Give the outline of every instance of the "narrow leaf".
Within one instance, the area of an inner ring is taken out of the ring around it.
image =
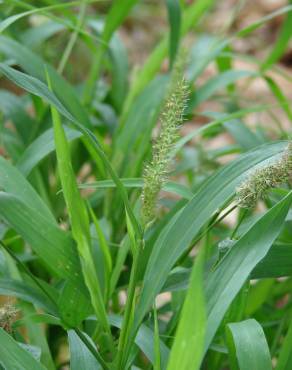
[[[176,56],[179,45],[181,26],[181,7],[179,1],[180,0],[166,0],[166,2],[168,13],[168,18],[170,27],[169,40],[169,48],[170,66],[172,67]]]
[[[196,260],[192,272],[189,286],[180,317],[174,343],[171,351],[167,370],[174,370],[178,369],[185,370],[199,370],[201,363],[204,350],[204,346],[206,326],[206,312],[203,281],[204,259],[204,252],[202,249]]]
[[[81,265],[84,278],[91,297],[91,301],[96,314],[102,325],[104,330],[110,333],[110,329],[107,317],[101,289],[93,261],[90,242],[89,218],[85,204],[80,195],[72,166],[69,147],[59,113],[55,107],[51,105],[51,110],[54,130],[54,134],[59,173],[65,199],[69,214],[73,236],[76,241],[79,254],[81,258]],[[72,325],[77,314],[81,320],[84,310],[86,313],[86,304],[81,313],[76,305],[76,313],[69,316],[70,320],[67,324]],[[51,90],[51,84],[49,75],[47,75],[49,87]],[[76,288],[70,284],[73,289],[72,293]],[[75,291],[74,297],[79,293]],[[75,307],[71,305],[72,310]],[[67,309],[67,316],[69,314]]]

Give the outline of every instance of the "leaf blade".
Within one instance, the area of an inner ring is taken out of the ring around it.
[[[229,355],[231,359],[232,370],[237,369],[237,363],[240,370],[246,370],[250,369],[257,370],[272,370],[272,365],[271,358],[267,342],[261,325],[255,319],[249,319],[238,323],[231,323],[227,325],[227,342],[229,349]]]
[[[37,361],[24,349],[8,334],[0,327],[0,362],[8,369],[23,370],[24,368],[34,370],[45,370],[44,366]]]
[[[174,342],[171,351],[167,370],[174,370],[178,369],[185,370],[199,370],[203,356],[206,326],[206,313],[204,291],[203,281],[204,259],[204,250],[201,250],[196,260],[192,270],[189,287],[187,293],[183,306]]]

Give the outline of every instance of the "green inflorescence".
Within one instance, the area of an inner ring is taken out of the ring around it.
[[[160,117],[160,132],[158,137],[153,146],[153,154],[151,162],[145,166],[143,178],[144,180],[144,185],[142,193],[142,216],[145,224],[149,223],[154,218],[158,194],[166,180],[169,169],[170,155],[172,148],[178,137],[178,130],[183,120],[183,113],[185,108],[188,88],[187,83],[183,76],[183,72],[185,64],[185,56],[182,52],[173,70],[168,92]]]
[[[246,181],[241,184],[238,188],[236,192],[237,202],[238,206],[242,208],[253,208],[256,204],[258,200],[265,198],[269,189],[274,188],[290,180],[292,172],[292,142],[289,143],[280,160],[277,161],[277,162],[255,170]]]

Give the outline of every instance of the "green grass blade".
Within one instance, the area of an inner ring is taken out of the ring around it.
[[[169,53],[170,67],[172,67],[178,50],[180,38],[181,24],[181,6],[178,0],[166,0],[166,2],[168,13],[168,19],[170,27],[169,38]]]
[[[272,370],[272,365],[271,358],[267,342],[261,325],[255,319],[250,319],[237,323],[232,323],[228,324],[226,329],[227,341],[231,366],[231,370]]]
[[[25,71],[45,83],[46,79],[44,68],[45,61],[20,43],[8,38],[4,36],[0,36],[0,51],[9,58],[15,59],[15,60],[21,67]],[[53,90],[57,96],[59,100],[73,116],[77,118],[84,126],[89,127],[91,126],[87,112],[81,104],[76,92],[74,89],[52,66],[48,65],[47,68],[50,75]]]
[[[283,342],[282,342],[279,355],[277,364],[275,368],[275,370],[287,370],[291,369],[292,363],[292,354],[291,350],[292,340],[292,325],[291,320],[289,326],[289,327]]]
[[[71,2],[51,5],[49,6],[44,7],[40,7],[17,14],[11,16],[0,22],[0,34],[15,22],[20,19],[31,15],[33,14],[45,12],[54,10],[58,10],[70,7],[78,6],[83,2],[81,1],[75,1]],[[86,0],[87,3],[92,3],[93,1],[90,1]],[[98,1],[99,0],[94,0],[94,1]]]
[[[115,263],[113,267],[113,269],[110,280],[110,293],[109,295],[111,296],[115,290],[116,287],[125,262],[127,256],[130,249],[130,242],[129,237],[127,234],[122,241],[115,259]]]
[[[118,1],[114,1],[106,18],[106,22],[101,36],[101,41],[100,45],[93,62],[87,83],[84,90],[84,101],[86,105],[89,105],[93,98],[96,81],[98,81],[101,70],[103,58],[108,46],[108,44],[112,36],[115,31],[122,23],[130,11],[137,1],[138,0],[122,0]]]
[[[193,196],[193,193],[185,186],[181,184],[169,181],[163,185],[162,190],[181,196],[182,198],[189,199]],[[77,185],[81,189],[102,189],[115,188],[116,186],[113,180],[99,180],[101,181],[81,184]],[[143,178],[120,178],[121,181],[126,188],[143,188]]]
[[[110,248],[97,218],[92,208],[88,205],[91,218],[95,227],[96,232],[101,250],[102,251],[105,263],[105,275],[106,291],[108,292],[110,280],[110,276],[112,271],[113,266],[112,259],[110,251]]]
[[[281,27],[281,29],[278,38],[266,60],[262,63],[261,68],[262,71],[265,71],[270,68],[273,64],[279,60],[284,53],[287,47],[287,45],[289,41],[292,34],[292,29],[291,25],[292,21],[292,12],[291,10],[287,12],[286,18]],[[289,0],[289,3],[292,4],[291,0]]]
[[[292,122],[292,111],[290,107],[290,103],[289,99],[285,96],[281,89],[278,85],[273,79],[269,77],[265,77],[265,79],[271,91],[279,102],[283,108],[289,120]]]
[[[118,163],[121,168],[123,175],[128,177],[133,176],[137,176],[137,174],[133,173],[125,175],[125,172],[123,168],[130,159],[134,149],[136,154],[135,159],[137,159],[137,154],[139,153],[138,158],[144,159],[144,155],[147,151],[153,128],[155,126],[161,106],[161,103],[165,93],[168,80],[165,76],[159,76],[153,80],[133,102],[125,120],[120,123],[116,131],[114,138],[114,152],[113,161]]]
[[[275,283],[275,279],[263,279],[258,281],[255,285],[251,285],[249,289],[245,310],[245,315],[250,316],[252,316],[265,302],[268,298],[273,287]]]
[[[21,36],[21,40],[24,45],[29,46],[31,47],[29,48],[35,48],[39,46],[51,37],[66,29],[64,25],[61,24],[50,20],[44,23],[45,24],[36,25],[32,28],[25,30]]]
[[[69,214],[72,227],[72,233],[77,242],[82,246],[85,238],[89,240],[89,220],[85,205],[80,195],[71,162],[70,150],[63,126],[58,112],[54,107],[51,107],[52,118],[53,124],[55,145],[59,169],[59,173],[61,180],[63,192],[68,209]],[[51,84],[49,79],[49,88],[51,89]]]
[[[220,118],[210,122],[200,128],[190,132],[190,133],[178,140],[171,155],[173,156],[181,150],[186,143],[187,143],[197,136],[201,135],[206,134],[213,129],[231,120],[237,119],[242,117],[251,113],[264,111],[266,109],[270,108],[270,105],[261,105],[250,108],[247,108],[239,110],[233,113],[220,115]]]
[[[154,347],[155,359],[153,369],[156,370],[161,370],[161,363],[160,344],[159,329],[159,325],[157,311],[155,304],[154,306],[153,312],[154,320]]]
[[[129,86],[128,80],[130,71],[129,64],[128,52],[122,40],[116,32],[111,40],[110,45],[110,57],[112,68],[112,84],[111,88],[110,97],[113,102],[114,107],[116,107],[118,112],[120,112],[122,108],[124,100],[128,90]]]
[[[204,250],[202,249],[197,257],[193,267],[189,286],[180,317],[173,345],[171,351],[167,370],[174,370],[178,369],[185,370],[199,370],[202,360],[204,348],[206,325],[206,309],[204,293],[203,275],[205,258],[204,257]]]
[[[85,204],[81,197],[71,163],[70,149],[66,137],[59,114],[55,107],[51,106],[52,119],[53,123],[54,131],[55,144],[57,156],[58,168],[65,200],[68,210],[73,236],[76,241],[79,254],[81,258],[81,263],[84,279],[90,293],[92,305],[99,320],[104,330],[110,335],[110,328],[108,322],[100,285],[92,258],[89,225],[89,218]],[[50,79],[48,74],[48,80],[49,88],[52,89]]]
[[[27,321],[28,321],[39,324],[39,323],[52,324],[50,325],[62,326],[61,320],[58,318],[52,315],[48,314],[43,314],[33,313],[35,314],[30,314],[21,319],[18,320],[13,323],[13,328],[17,328],[23,326],[25,326]]]
[[[237,38],[238,37],[243,37],[247,36],[247,35],[260,27],[267,22],[278,16],[286,13],[291,11],[292,9],[292,5],[288,5],[283,7],[282,7],[267,15],[257,20],[251,24],[243,28],[243,29],[236,33]]]
[[[46,368],[42,364],[37,361],[29,352],[24,349],[7,333],[0,327],[0,362],[6,369],[21,370],[25,369],[36,370],[43,370]]]
[[[219,74],[212,78],[204,85],[195,91],[190,98],[188,105],[188,109],[192,110],[198,105],[205,100],[211,97],[217,90],[221,89],[242,78],[251,77],[255,77],[259,74],[253,71],[237,70],[229,70],[220,74]]]
[[[137,0],[120,0],[122,1],[117,1],[113,2],[113,3],[108,14],[107,15],[106,22],[103,33],[103,41],[108,42],[115,31],[122,23],[126,17],[129,13],[131,9],[137,2]]]

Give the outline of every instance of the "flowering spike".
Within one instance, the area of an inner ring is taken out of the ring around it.
[[[275,163],[256,170],[251,174],[249,178],[238,187],[236,191],[237,201],[238,206],[242,208],[253,208],[256,204],[259,199],[263,199],[266,195],[268,190],[276,187],[283,183],[288,181],[291,179],[292,169],[292,142],[289,143],[280,160]]]
[[[142,215],[144,224],[147,224],[154,218],[157,198],[162,186],[166,180],[167,174],[169,170],[170,154],[172,148],[178,137],[178,130],[183,120],[183,114],[185,107],[187,96],[187,84],[183,76],[183,72],[185,64],[185,53],[179,56],[173,70],[168,92],[159,120],[160,122],[160,132],[158,137],[153,146],[153,154],[151,162],[145,166],[144,173],[144,185],[142,195]]]
[[[1,307],[0,310],[0,327],[2,328],[9,333],[11,333],[12,328],[11,328],[16,316],[17,312],[17,311],[14,306],[9,303],[8,303]]]

